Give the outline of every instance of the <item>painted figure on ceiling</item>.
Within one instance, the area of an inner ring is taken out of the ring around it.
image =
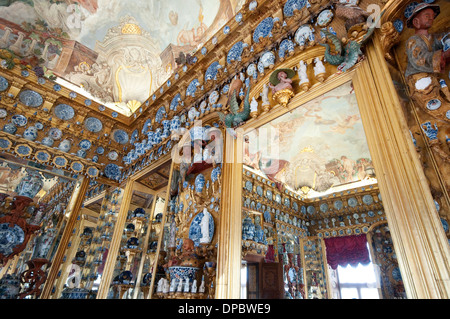
[[[422,3],[417,5],[407,22],[407,27],[415,29],[415,34],[409,38],[406,44],[406,51],[408,62],[405,74],[406,79],[410,88],[412,97],[421,107],[425,107],[431,101],[439,100],[439,103],[445,102],[440,96],[439,74],[443,72],[447,64],[450,63],[450,50],[445,51],[442,41],[446,33],[438,34],[434,34],[428,33],[435,19],[440,13],[440,7],[437,5]]]

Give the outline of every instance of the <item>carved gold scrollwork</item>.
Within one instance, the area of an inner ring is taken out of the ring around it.
[[[384,52],[386,61],[393,65],[395,64],[395,60],[393,55],[391,51],[392,47],[399,42],[400,35],[396,29],[395,28],[392,22],[388,21],[388,22],[384,23],[381,28],[381,42]]]

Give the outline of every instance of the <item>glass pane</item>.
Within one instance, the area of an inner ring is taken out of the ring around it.
[[[360,264],[356,267],[348,266],[344,268],[340,266],[338,267],[339,283],[376,283],[375,271],[372,263],[369,264],[364,266]]]
[[[358,296],[357,288],[341,288],[341,299],[359,299]]]
[[[378,289],[374,288],[361,288],[360,292],[361,294],[361,299],[377,299],[381,298],[379,296]]]

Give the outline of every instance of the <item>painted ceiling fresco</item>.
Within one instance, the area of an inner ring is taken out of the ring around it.
[[[43,74],[56,76],[66,86],[124,114],[129,115],[169,78],[176,66],[175,60],[181,52],[186,54],[195,52],[242,7],[243,0],[129,0],[125,1],[113,0],[1,0],[0,5],[0,49],[8,49],[29,64],[38,63],[43,69]]]
[[[358,181],[367,180],[370,176],[373,168],[361,120],[355,95],[352,88],[351,82],[341,86],[321,96],[278,118],[247,135],[244,163],[260,171],[270,179],[287,185],[292,189],[304,195],[324,192],[333,188]]]

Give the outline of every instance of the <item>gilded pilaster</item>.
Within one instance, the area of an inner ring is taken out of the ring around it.
[[[409,134],[407,125],[384,57],[384,53],[379,39],[375,38],[373,44],[368,45],[366,50],[367,58],[358,69],[353,82],[369,147],[373,160],[389,226],[408,298],[413,299],[448,299],[450,290],[449,274],[450,249],[441,224],[424,174]]]
[[[225,298],[232,299],[240,298],[240,278],[241,256],[241,241],[242,237],[241,233],[242,195],[242,182],[243,136],[240,130],[237,130],[237,136],[235,140],[228,134],[226,135],[223,167],[222,196],[221,202],[222,206],[220,217],[217,266],[217,277],[216,298],[221,299]]]

